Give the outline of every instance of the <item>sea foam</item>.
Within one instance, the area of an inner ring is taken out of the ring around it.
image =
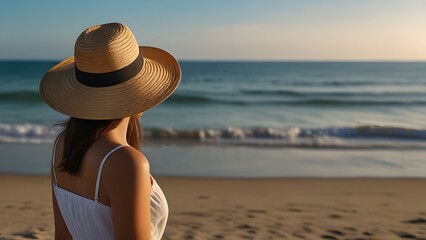
[[[149,143],[174,144],[178,143],[197,144],[214,144],[271,147],[325,148],[349,148],[353,149],[362,148],[375,149],[373,148],[390,149],[421,149],[426,147],[426,130],[422,129],[412,129],[399,127],[377,126],[371,125],[369,126],[343,127],[315,128],[306,128],[294,127],[281,129],[269,127],[235,128],[182,129],[164,128],[144,128],[143,133],[144,138]],[[53,128],[47,125],[26,123],[22,124],[16,124],[0,123],[0,143],[11,143],[34,144],[52,143],[60,130],[59,127]]]

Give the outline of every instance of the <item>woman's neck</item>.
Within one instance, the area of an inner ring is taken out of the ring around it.
[[[106,133],[103,137],[106,140],[119,143],[123,145],[128,145],[127,140],[127,131],[130,117],[125,117],[127,118],[123,118],[123,119],[119,125],[115,128]]]

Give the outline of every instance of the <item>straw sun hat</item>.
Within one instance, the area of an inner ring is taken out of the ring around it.
[[[40,83],[40,91],[41,95],[48,105],[57,111],[72,117],[86,119],[116,119],[134,115],[149,109],[159,104],[171,95],[177,87],[181,78],[181,72],[179,64],[175,58],[167,52],[158,48],[143,46],[139,46],[133,34],[128,27],[120,23],[109,23],[90,27],[79,36],[75,44],[74,56],[64,60],[52,68],[45,74]]]

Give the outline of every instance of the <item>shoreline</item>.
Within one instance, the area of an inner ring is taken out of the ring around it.
[[[344,178],[395,178],[426,177],[426,163],[424,159],[424,151],[418,151],[376,150],[372,151],[332,150],[313,150],[239,147],[231,146],[226,147],[208,146],[152,146],[147,144],[141,149],[150,162],[152,174],[160,176],[176,176],[232,178],[274,178],[278,177],[295,178],[327,178],[331,177]],[[15,144],[0,144],[0,173],[13,173],[43,175],[50,175],[52,144],[35,144],[31,145]]]
[[[170,208],[169,219],[163,239],[337,239],[402,239],[406,236],[416,239],[426,239],[426,179],[398,178],[379,179],[375,178],[270,178],[264,179],[173,177],[162,177],[153,175],[165,193]],[[53,219],[51,205],[50,177],[15,174],[0,174],[0,239],[53,239]]]
[[[424,177],[415,176],[411,177],[403,176],[359,176],[337,177],[315,176],[291,176],[285,177],[278,176],[256,177],[246,177],[242,176],[230,177],[228,176],[224,177],[218,176],[214,177],[210,176],[201,176],[167,175],[161,175],[153,174],[154,178],[165,179],[184,179],[217,180],[261,180],[259,181],[266,180],[311,180],[343,180],[341,181],[350,180],[412,180],[426,180],[426,176]],[[3,177],[38,177],[43,178],[49,177],[51,176],[43,173],[39,174],[35,173],[34,174],[28,173],[0,172],[0,179]]]

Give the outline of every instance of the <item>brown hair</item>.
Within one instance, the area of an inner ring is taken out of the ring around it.
[[[90,147],[96,140],[109,131],[117,127],[123,119],[99,120],[94,120],[80,119],[71,117],[67,120],[54,125],[58,126],[59,125],[64,127],[65,136],[64,141],[64,150],[62,154],[62,161],[58,167],[61,172],[66,172],[72,175],[77,175],[79,171],[82,160],[85,154]],[[126,137],[129,145],[140,151],[142,139],[142,131],[139,119],[132,116],[129,120],[129,124]]]

